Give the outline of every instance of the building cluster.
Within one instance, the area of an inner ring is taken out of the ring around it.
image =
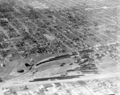
[[[92,41],[90,42],[94,41],[98,43],[101,41],[98,37],[96,37],[94,33],[93,34],[89,27],[90,24],[86,15],[86,13],[84,13],[84,11],[78,8],[73,8],[62,10],[57,11],[51,9],[37,10],[31,7],[27,6],[27,8],[25,8],[21,6],[16,6],[11,3],[6,2],[1,5],[0,8],[1,6],[0,13],[0,25],[2,29],[1,32],[1,38],[0,49],[3,50],[14,48],[20,52],[25,53],[22,55],[35,54],[36,52],[39,53],[46,54],[51,53],[53,54],[57,52],[62,53],[67,51],[66,48],[68,48],[74,50],[82,50],[90,48],[91,43],[88,42]],[[56,38],[52,41],[46,38],[46,34],[50,35],[50,34],[54,36]],[[4,8],[2,7],[5,6]]]
[[[100,59],[105,56],[107,55],[108,56],[112,59],[117,62],[119,62],[120,56],[120,43],[110,43],[110,44],[102,46],[99,46],[97,47],[99,52],[101,52],[97,55],[98,57]]]
[[[88,15],[84,10],[84,9],[77,8],[73,8],[61,10],[48,9],[38,10],[28,6],[25,7],[17,5],[17,6],[10,2],[6,2],[0,5],[0,27],[2,28],[0,31],[1,36],[0,41],[0,49],[4,54],[7,49],[7,51],[13,48],[20,54],[24,57],[31,54],[37,54],[35,53],[42,54],[48,54],[63,53],[67,51],[67,49],[78,50],[84,50],[93,47],[93,43],[97,43],[97,44],[102,42],[99,37],[97,37],[91,29],[90,26],[92,25],[89,20],[90,19],[86,16]],[[50,37],[56,37],[52,41],[45,36],[46,35],[53,35]]]
[[[120,85],[120,81],[119,77],[116,77],[112,78],[99,80],[95,79],[97,80],[90,80],[86,82],[87,86],[88,87],[90,91],[94,92],[95,95],[119,95],[120,93],[120,88],[119,90]]]

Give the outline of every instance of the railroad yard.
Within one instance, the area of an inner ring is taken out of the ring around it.
[[[119,15],[120,9],[120,5],[119,1],[115,0],[55,0],[6,0],[2,1],[2,0],[0,2],[0,82],[3,83],[8,81],[12,81],[31,80],[39,78],[60,77],[64,77],[76,75],[82,76],[89,75],[115,74],[120,72],[120,13]],[[58,95],[57,93],[53,95]],[[75,94],[73,95],[79,95]],[[80,95],[84,94],[79,94]]]

